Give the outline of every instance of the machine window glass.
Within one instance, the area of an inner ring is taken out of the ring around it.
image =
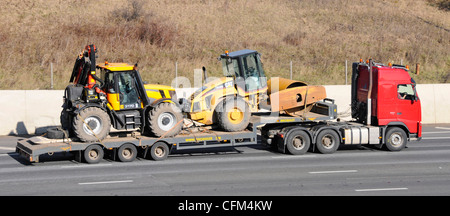
[[[398,92],[398,98],[400,99],[413,100],[415,97],[415,92],[412,85],[410,84],[399,84],[397,88]]]
[[[106,73],[105,77],[104,81],[105,79],[105,84],[107,92],[112,93],[116,93],[114,77],[114,73],[110,72],[108,73]]]
[[[131,73],[127,73],[123,72],[119,73],[119,77],[118,81],[120,94],[120,99],[122,106],[123,104],[125,108],[138,108],[136,104],[138,103],[138,96],[137,91],[135,85],[135,80]]]
[[[224,76],[229,77],[233,76],[234,75],[237,77],[239,77],[239,67],[238,63],[236,59],[224,58],[221,60],[222,62]]]
[[[258,69],[257,60],[255,55],[249,55],[243,58],[243,63],[244,73],[243,73],[246,85],[247,91],[259,89],[260,87],[260,74]]]

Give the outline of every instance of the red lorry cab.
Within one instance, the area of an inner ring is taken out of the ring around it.
[[[387,126],[396,125],[402,127],[406,131],[410,138],[417,138],[421,137],[421,105],[419,97],[416,90],[416,83],[410,76],[407,69],[402,65],[387,66],[379,64],[373,64],[372,69],[372,74],[371,109],[371,121],[373,126]],[[367,102],[370,83],[369,74],[369,68],[368,64],[361,63],[354,66],[357,74],[353,74],[356,84],[352,91],[352,105],[355,109],[353,116],[360,121],[366,123],[367,114],[363,114],[367,111]]]

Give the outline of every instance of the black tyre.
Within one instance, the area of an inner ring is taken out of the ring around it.
[[[217,118],[217,123],[223,130],[232,132],[235,131],[242,131],[248,126],[250,118],[251,113],[248,104],[242,99],[229,97],[221,101],[217,106],[215,110]]]
[[[47,129],[47,137],[51,139],[65,139],[69,138],[68,131],[61,128],[51,128]]]
[[[388,150],[393,151],[399,151],[405,148],[407,143],[407,136],[404,130],[400,128],[396,127],[391,127],[387,129],[386,134],[386,143],[385,145]]]
[[[132,144],[126,143],[128,144],[123,144],[118,150],[117,152],[119,160],[122,162],[129,162],[134,161],[137,155],[137,151],[136,147]]]
[[[99,140],[103,140],[109,133],[111,125],[110,119],[108,114],[103,110],[99,108],[95,107],[88,107],[90,108],[83,109],[80,113],[73,118],[73,131],[75,136],[79,139],[84,142],[94,142]]]
[[[310,138],[306,132],[301,130],[298,130],[291,132],[287,138],[286,139],[286,145],[287,151],[291,154],[296,155],[300,155],[305,154],[308,150],[310,146],[311,141]]]
[[[151,146],[150,153],[151,159],[158,161],[164,160],[168,157],[169,153],[169,148],[166,143],[162,142],[157,142]]]
[[[337,151],[338,148],[340,144],[339,139],[339,135],[333,130],[329,129],[325,129],[318,134],[316,142],[316,146],[315,146],[320,153],[325,154],[331,154]]]
[[[102,147],[98,145],[89,145],[83,152],[83,158],[86,163],[93,164],[98,163],[102,160],[104,156],[104,152]]]
[[[60,118],[60,122],[63,129],[70,130],[72,127],[70,116],[68,112],[64,109],[61,112]]]
[[[148,129],[150,130],[151,134],[155,136],[160,137],[164,135],[164,137],[171,137],[179,134],[182,128],[183,123],[178,123],[183,120],[183,116],[181,111],[175,104],[163,102],[159,104],[148,112]]]

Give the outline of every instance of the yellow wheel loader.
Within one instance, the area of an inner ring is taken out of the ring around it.
[[[226,131],[239,131],[244,129],[248,126],[251,114],[262,110],[295,116],[301,116],[309,110],[315,102],[322,100],[326,98],[325,88],[322,86],[309,86],[303,82],[280,78],[273,78],[268,81],[264,72],[261,60],[261,56],[257,51],[247,49],[228,53],[228,51],[221,55],[219,59],[222,64],[224,77],[210,81],[192,94],[185,104],[182,104],[190,119],[208,125],[217,125]]]
[[[183,117],[177,101],[175,90],[169,86],[149,84],[144,84],[136,65],[131,65],[124,63],[108,63],[96,64],[96,55],[97,49],[93,44],[85,47],[84,51],[77,57],[69,83],[65,90],[63,109],[60,118],[62,126],[72,138],[85,142],[94,142],[103,140],[109,133],[111,126],[119,130],[135,130],[139,129],[141,133],[148,132],[149,135],[160,137],[161,136],[169,137],[178,134],[181,130]]]

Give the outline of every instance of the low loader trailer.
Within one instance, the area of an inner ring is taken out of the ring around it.
[[[386,65],[374,63],[370,60],[365,63],[361,60],[352,65],[351,108],[353,121],[340,121],[337,114],[337,108],[333,99],[326,98],[321,101],[315,102],[307,112],[297,116],[283,115],[278,112],[266,112],[252,113],[249,126],[245,130],[233,132],[201,128],[186,128],[182,133],[172,137],[153,137],[145,136],[135,133],[130,137],[111,136],[105,139],[91,142],[73,142],[68,139],[62,140],[49,139],[34,137],[18,141],[15,151],[31,162],[38,162],[40,155],[51,154],[61,152],[70,152],[74,154],[77,161],[84,161],[88,163],[99,163],[107,152],[115,160],[126,162],[132,161],[139,155],[145,158],[149,157],[155,160],[165,160],[172,150],[194,149],[263,144],[271,146],[280,152],[298,155],[305,154],[309,149],[325,154],[330,154],[336,152],[340,145],[374,145],[378,147],[384,147],[391,151],[399,151],[406,147],[408,141],[421,139],[422,135],[421,112],[421,102],[416,90],[416,83],[409,75],[407,67],[400,65]]]
[[[155,160],[162,160],[166,159],[172,150],[199,149],[221,147],[230,147],[261,144],[258,141],[258,136],[261,132],[261,127],[265,125],[275,125],[284,126],[298,123],[319,124],[323,124],[312,120],[331,120],[336,118],[336,106],[333,100],[327,99],[326,101],[317,103],[310,114],[313,118],[306,118],[286,116],[278,116],[271,113],[260,113],[251,117],[250,123],[246,130],[235,132],[228,132],[203,128],[190,128],[186,129],[180,134],[173,137],[155,137],[143,136],[138,133],[134,133],[130,136],[120,137],[120,133],[112,134],[107,138],[101,141],[87,143],[85,142],[74,142],[69,139],[50,139],[40,136],[36,136],[31,138],[18,141],[16,148],[16,152],[31,162],[39,162],[39,156],[47,154],[51,155],[62,152],[72,152],[78,162],[97,163],[101,161],[106,153],[112,156],[112,159],[124,162],[129,162],[134,160],[139,155],[144,158],[149,158]],[[320,109],[322,114],[314,112]]]

